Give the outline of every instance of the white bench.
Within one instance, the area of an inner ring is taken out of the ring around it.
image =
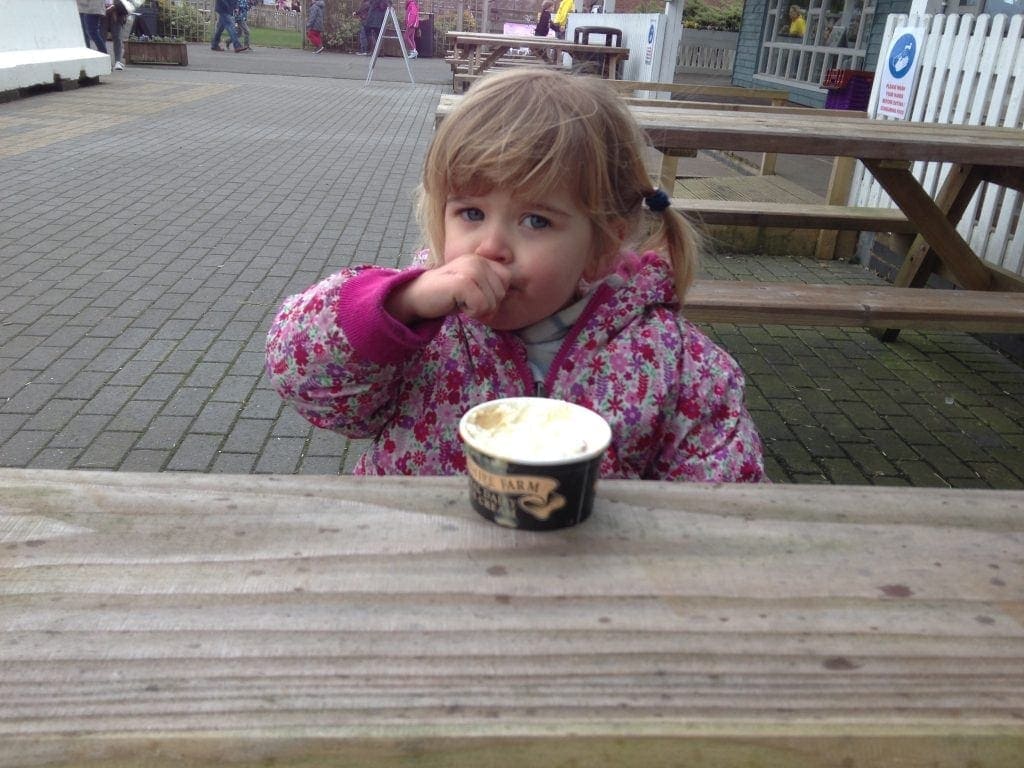
[[[80,20],[75,0],[3,0],[3,21],[0,25],[0,95],[16,94],[25,89],[44,85],[74,86],[83,81],[96,81],[99,76],[111,74],[111,61],[109,56],[85,46]]]

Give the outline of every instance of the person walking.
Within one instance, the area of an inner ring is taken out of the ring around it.
[[[247,19],[252,3],[257,0],[237,0],[234,14],[237,32],[239,38],[245,49],[250,48],[250,30]]]
[[[419,9],[416,0],[407,0],[405,8],[406,12],[404,36],[409,58],[418,58],[418,53],[416,43],[416,38],[419,34]]]
[[[322,53],[324,49],[322,35],[324,28],[324,8],[325,4],[324,0],[313,0],[309,7],[308,16],[306,27],[308,40],[316,50],[312,51],[316,54]]]
[[[235,52],[239,52],[251,50],[248,45],[243,46],[238,38],[234,20],[234,0],[215,0],[215,11],[219,17],[211,43],[211,49],[215,51],[224,51],[220,44],[222,34],[226,32]]]
[[[368,32],[366,23],[370,7],[370,0],[361,0],[359,7],[353,12],[353,16],[359,19],[359,48],[357,55],[363,56],[369,55]]]
[[[107,54],[107,50],[104,38],[101,32],[101,21],[105,11],[105,5],[104,0],[76,0],[85,39],[85,46],[88,47],[91,40],[98,51]]]
[[[389,6],[389,0],[370,0],[370,4],[366,21],[366,26],[368,46],[375,49],[380,32],[384,22],[385,16]]]
[[[129,14],[121,0],[105,0],[106,9],[105,10],[113,46],[114,60],[113,70],[124,70],[123,42],[124,29]]]

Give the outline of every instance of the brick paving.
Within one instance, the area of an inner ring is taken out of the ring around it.
[[[130,67],[89,88],[31,96],[0,106],[0,466],[19,467],[250,473],[335,473],[349,471],[360,448],[343,437],[314,429],[283,406],[262,377],[263,338],[281,298],[352,262],[399,265],[420,243],[411,203],[438,96],[447,90],[448,68],[440,59],[412,61],[417,84],[411,85],[400,61],[382,59],[365,87],[366,58],[262,49],[250,55],[215,54],[196,44],[186,68]],[[717,324],[708,330],[740,360],[749,377],[749,405],[766,441],[770,475],[778,482],[1020,488],[1024,483],[1024,369],[967,334],[904,332],[896,343],[884,344],[860,329],[814,329]],[[774,257],[719,254],[706,259],[703,273],[717,277],[846,282],[879,281],[857,265]]]

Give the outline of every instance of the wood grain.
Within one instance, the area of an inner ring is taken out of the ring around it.
[[[704,322],[720,322],[740,324],[775,324],[801,326],[842,326],[884,329],[890,328],[999,333],[1024,332],[1024,293],[904,288],[884,286],[789,283],[723,280],[697,280],[687,293],[683,313],[688,319]]]
[[[1018,129],[983,126],[949,125],[882,120],[864,120],[862,116],[837,115],[834,111],[819,116],[763,110],[739,113],[727,109],[701,109],[676,106],[633,106],[630,110],[655,147],[671,149],[709,149],[855,157],[862,160],[948,161],[1007,169],[1003,174],[1009,185],[1019,189],[1024,176],[1024,132]],[[441,94],[436,114],[438,122],[455,107],[461,95]]]
[[[465,478],[388,478],[239,476],[0,470],[0,766],[426,765],[859,766],[1019,766],[1024,749],[1024,493],[828,486],[729,487],[602,480],[594,516],[578,528],[552,533],[513,532],[486,522],[467,507]]]

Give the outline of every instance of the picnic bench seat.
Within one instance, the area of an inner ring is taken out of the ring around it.
[[[624,95],[631,95],[637,92],[657,92],[670,94],[670,100],[686,100],[695,99],[701,101],[721,102],[725,100],[767,104],[773,106],[784,106],[788,101],[789,92],[781,90],[682,82],[665,83],[661,82],[616,80],[608,82],[615,90]],[[659,100],[660,105],[664,105],[664,100]]]
[[[452,71],[453,92],[458,93],[465,93],[475,81],[487,75],[468,74],[465,70],[465,62],[455,57],[450,57],[445,59]],[[487,72],[494,72],[517,67],[528,67],[546,69],[561,69],[559,65],[553,64],[545,64],[534,57],[514,56],[506,56],[497,60]]]
[[[847,231],[867,231],[915,234],[917,230],[900,210],[891,208],[858,207],[800,202],[787,203],[679,198],[672,198],[672,207],[690,218],[704,224],[755,227],[777,227]]]
[[[805,326],[861,327],[880,330],[896,328],[905,329],[992,333],[1024,333],[1024,292],[923,289],[886,286],[784,283],[720,280],[696,280],[687,295],[682,314],[692,321],[743,324],[771,324]]]

